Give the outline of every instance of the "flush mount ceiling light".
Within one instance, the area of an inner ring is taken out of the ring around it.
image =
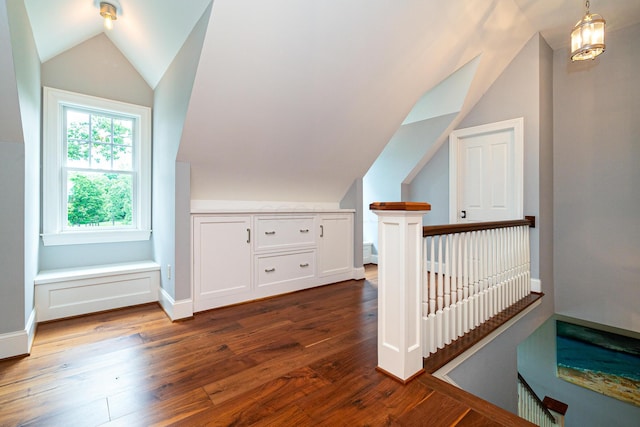
[[[105,2],[100,2],[100,14],[104,19],[104,25],[106,29],[111,30],[113,27],[113,21],[117,20],[117,7],[111,3]]]
[[[571,33],[571,60],[574,61],[593,59],[605,51],[605,43],[604,39],[605,25],[605,20],[600,14],[591,14],[589,10],[590,2],[587,0],[585,4],[586,10],[586,14],[581,20],[577,22]]]

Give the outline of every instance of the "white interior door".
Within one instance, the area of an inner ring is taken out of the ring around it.
[[[450,219],[452,223],[461,222],[494,221],[512,219],[521,219],[523,214],[523,118],[453,131],[450,137]]]

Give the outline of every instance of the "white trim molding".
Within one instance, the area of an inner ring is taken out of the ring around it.
[[[447,375],[453,370],[475,354],[477,352],[496,338],[529,313],[542,304],[542,300],[539,299],[512,318],[503,324],[487,336],[457,357],[436,371],[431,375],[457,386],[453,380]]]
[[[535,292],[540,293],[542,292],[541,280],[539,279],[532,278],[530,282],[530,288],[531,292]]]
[[[277,213],[324,212],[354,212],[354,209],[340,209],[339,203],[321,202],[262,201],[208,200],[195,199],[191,201],[191,213],[195,214],[206,213]]]
[[[176,301],[174,299],[164,288],[159,288],[159,303],[171,321],[174,321],[193,317],[193,299],[187,299]]]
[[[13,357],[22,356],[26,356],[30,354],[31,348],[35,337],[36,325],[36,312],[34,308],[30,315],[24,330],[0,334],[0,360]]]
[[[353,279],[356,280],[364,279],[365,277],[365,270],[364,266],[362,267],[354,267],[353,270]]]
[[[151,226],[151,108],[52,88],[43,87],[43,163],[42,167],[43,179],[42,191],[43,195],[43,230],[42,237],[44,245],[61,245],[146,240],[150,238]],[[63,173],[66,168],[65,108],[69,107],[107,114],[113,114],[133,120],[133,158],[131,168],[124,171],[95,169],[96,172],[131,173],[133,178],[133,223],[131,227],[104,227],[98,231],[92,228],[79,231],[70,229],[67,225],[66,200],[66,180]]]

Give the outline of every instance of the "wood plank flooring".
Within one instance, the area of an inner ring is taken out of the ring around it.
[[[344,282],[255,302],[198,313],[192,319],[172,323],[157,304],[151,304],[39,325],[31,355],[25,358],[0,361],[0,426],[242,426],[515,426],[532,424],[424,373],[406,386],[376,371],[377,289],[365,280]]]

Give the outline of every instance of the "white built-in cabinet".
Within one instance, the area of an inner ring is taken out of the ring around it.
[[[342,214],[324,214],[319,216],[320,225],[319,223],[320,232],[318,240],[318,253],[319,257],[318,264],[318,276],[323,277],[350,272],[353,264],[353,244],[345,244],[345,236],[353,236],[353,216]]]
[[[286,213],[202,213],[192,214],[193,274],[193,299],[195,312],[354,278],[353,257],[353,211],[336,211],[332,212]]]
[[[249,296],[252,288],[251,277],[251,216],[208,216],[193,216],[193,247],[194,265],[193,272],[194,296],[194,312],[205,310],[214,306],[219,302],[233,303],[242,300],[242,295]]]

